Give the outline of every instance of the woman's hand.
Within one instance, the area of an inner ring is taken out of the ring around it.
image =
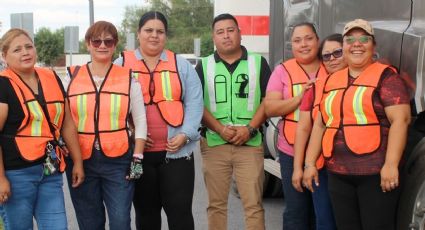
[[[395,189],[395,188],[399,186],[399,173],[397,165],[393,165],[386,163],[385,163],[381,170],[380,174],[381,176],[381,181],[380,185],[382,189],[383,192],[388,192]]]
[[[310,165],[304,169],[303,179],[303,183],[304,187],[305,187],[312,192],[314,192],[312,181],[313,183],[313,180],[317,188],[318,185],[319,187],[319,182],[318,171],[315,165]]]
[[[301,168],[297,169],[294,168],[294,170],[292,176],[292,184],[296,191],[297,190],[299,192],[303,192],[302,184],[303,178],[303,170]]]
[[[145,144],[145,148],[148,149],[152,147],[153,147],[154,141],[150,138],[151,134],[149,133],[147,133],[147,138]]]
[[[11,189],[10,184],[6,176],[0,176],[0,204],[2,204],[6,203],[11,195]]]
[[[81,162],[74,162],[74,163],[72,171],[72,187],[75,188],[82,184],[85,178],[84,170],[83,167],[83,163]]]
[[[184,146],[188,140],[187,136],[185,134],[181,133],[178,134],[170,139],[168,141],[166,145],[166,151],[168,152],[172,152],[172,153],[176,152]]]

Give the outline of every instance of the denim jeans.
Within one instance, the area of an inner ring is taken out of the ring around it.
[[[131,151],[123,156],[116,158],[108,158],[104,154],[97,150],[93,150],[91,158],[84,160],[85,180],[78,188],[72,188],[70,184],[71,182],[72,162],[68,159],[67,175],[72,202],[74,206],[75,212],[80,230],[96,230],[105,229],[105,205],[108,213],[109,223],[109,229],[114,230],[130,230],[130,218],[131,204],[134,191],[134,183],[125,179],[132,157]]]
[[[59,173],[48,176],[44,176],[43,171],[43,166],[40,164],[33,166],[16,170],[7,170],[5,173],[11,185],[11,195],[6,203],[0,206],[0,214],[4,222],[5,229],[10,230],[24,230],[33,229],[33,216],[36,220],[37,224],[39,230],[52,230],[67,229],[67,222],[65,210],[63,188],[63,176]]]
[[[313,183],[314,192],[312,194],[313,201],[316,218],[316,230],[337,230],[336,226],[333,210],[330,199],[328,189],[328,176],[327,171],[324,167],[323,169],[319,170],[319,185],[318,187]]]
[[[284,195],[284,199],[285,205],[283,215],[283,230],[309,230],[314,229],[314,213],[311,193],[306,189],[304,189],[304,192],[299,192],[294,188],[292,184],[293,162],[293,157],[279,151],[279,157],[281,169],[282,180],[282,184]]]

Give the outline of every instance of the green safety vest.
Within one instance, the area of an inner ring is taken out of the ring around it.
[[[204,105],[214,117],[224,125],[244,126],[248,124],[256,112],[261,100],[260,80],[261,66],[261,56],[257,54],[249,53],[247,60],[241,60],[232,75],[221,61],[216,63],[213,54],[202,59],[202,63],[204,76]],[[208,128],[206,135],[208,146],[215,146],[228,143],[218,134]],[[245,145],[258,146],[262,144],[262,138],[259,132],[255,137],[251,138]]]

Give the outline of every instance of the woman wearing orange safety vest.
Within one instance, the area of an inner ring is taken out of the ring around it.
[[[320,100],[322,97],[323,87],[328,75],[321,75],[315,82],[315,86],[307,90],[303,98],[299,108],[300,112],[296,133],[296,137],[294,147],[294,170],[292,178],[292,184],[297,191],[302,192],[303,190],[302,185],[303,169],[307,167],[316,167],[319,171],[320,185],[314,185],[314,191],[312,194],[316,219],[316,230],[331,230],[336,228],[333,212],[328,194],[327,177],[327,172],[324,166],[324,160],[321,155],[315,165],[308,165],[304,164],[305,152],[313,124],[312,123],[317,116]],[[319,57],[329,74],[331,74],[348,66],[342,56],[342,34],[332,34],[324,39],[321,43],[319,49]]]
[[[196,72],[188,61],[165,49],[168,26],[165,16],[159,12],[152,11],[144,14],[139,20],[138,39],[141,46],[136,50],[123,52],[122,56],[115,63],[131,68],[142,87],[147,114],[148,130],[148,135],[143,163],[144,173],[135,183],[135,193],[133,202],[136,214],[136,229],[161,230],[161,213],[162,207],[167,215],[169,229],[182,229],[189,230],[194,229],[194,222],[192,212],[192,203],[194,188],[194,161],[192,155],[196,147],[196,142],[200,137],[198,131],[203,111],[203,101],[201,84]]]
[[[292,178],[294,162],[294,148],[296,128],[299,118],[299,106],[306,88],[312,87],[312,82],[317,78],[324,77],[328,74],[318,58],[319,39],[313,24],[309,23],[302,23],[295,26],[291,36],[292,51],[294,58],[288,60],[277,66],[274,70],[269,80],[265,100],[265,110],[268,117],[282,116],[283,118],[279,125],[279,133],[277,147],[280,153],[279,158],[282,177],[282,184],[285,197],[285,202],[286,206],[283,215],[283,229],[310,229],[313,225],[313,209],[311,193],[307,191],[298,192],[292,185]]]
[[[320,112],[315,122],[307,151],[306,162],[307,166],[313,164],[322,150],[325,159],[328,172],[328,187],[338,229],[395,229],[396,210],[399,193],[399,163],[406,143],[407,129],[410,119],[409,95],[405,83],[393,68],[373,60],[376,45],[373,28],[368,21],[357,19],[346,24],[343,31],[343,55],[349,66],[329,76],[324,86],[322,99],[320,103]],[[316,167],[306,167],[304,174],[304,182],[311,191],[313,182],[318,183],[317,171]]]
[[[112,57],[118,41],[118,34],[114,25],[105,21],[97,21],[87,31],[85,37],[87,48],[91,55],[92,61],[82,66],[72,66],[68,68],[67,88],[67,98],[69,102],[74,123],[77,128],[86,177],[85,182],[77,189],[69,189],[80,229],[105,229],[105,205],[107,210],[110,229],[130,229],[130,215],[132,198],[134,191],[134,183],[130,179],[137,179],[142,173],[141,163],[143,156],[144,143],[146,138],[146,118],[140,84],[131,77],[132,73],[130,69],[112,64]],[[131,115],[134,126],[134,136],[130,135],[129,125]]]
[[[35,218],[39,229],[44,229],[48,226],[53,229],[67,229],[67,222],[64,204],[63,183],[62,173],[65,169],[64,155],[66,154],[59,146],[59,137],[62,136],[68,144],[68,148],[75,165],[71,172],[70,183],[74,188],[78,186],[84,181],[84,175],[80,150],[78,145],[77,134],[71,118],[68,104],[65,100],[64,92],[59,79],[55,72],[47,69],[34,67],[37,57],[35,46],[28,33],[20,29],[11,29],[3,35],[0,45],[1,50],[8,67],[0,73],[0,129],[1,133],[0,146],[0,213],[5,229],[33,229],[33,218]]]

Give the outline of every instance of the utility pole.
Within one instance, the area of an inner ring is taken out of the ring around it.
[[[93,0],[89,0],[89,6],[90,22],[90,26],[94,24],[94,7]]]

